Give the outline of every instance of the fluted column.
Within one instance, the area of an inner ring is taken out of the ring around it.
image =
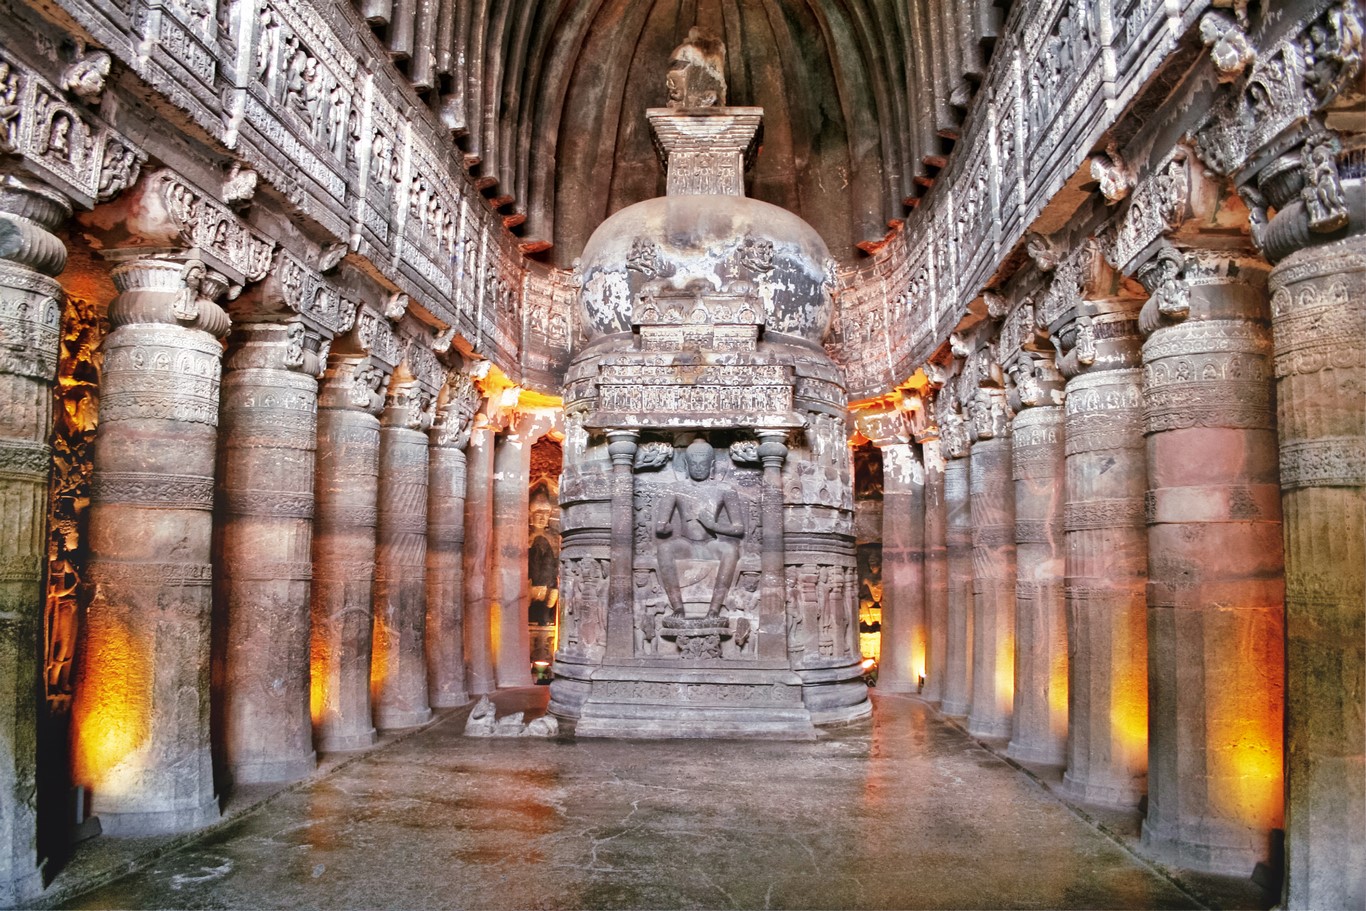
[[[200,827],[218,816],[211,763],[209,700],[212,513],[222,348],[219,339],[228,331],[228,316],[214,301],[227,282],[199,261],[151,257],[126,261],[111,270],[118,295],[109,308],[110,334],[105,338],[100,422],[95,446],[89,533],[91,591],[77,673],[73,711],[74,780],[91,792],[91,808],[109,834],[148,834]]]
[[[496,433],[485,415],[477,415],[467,450],[466,535],[463,562],[465,594],[465,633],[468,688],[472,696],[488,695],[497,689],[490,619],[491,547],[493,519],[493,486]]]
[[[1287,679],[1286,726],[1288,908],[1359,907],[1366,898],[1366,726],[1362,723],[1366,695],[1366,477],[1366,245],[1366,235],[1357,233],[1343,240],[1291,253],[1273,269],[1270,279],[1286,571]],[[1359,178],[1352,188],[1359,202],[1366,189]]]
[[[528,575],[530,467],[532,445],[545,428],[533,414],[519,415],[510,431],[499,441],[494,460],[493,505],[494,567],[493,580],[495,588],[490,608],[496,677],[498,688],[532,685],[528,610],[530,601],[530,583]]]
[[[52,387],[56,378],[63,290],[53,278],[66,266],[66,248],[52,232],[71,215],[70,204],[56,192],[28,179],[0,177],[0,339],[0,478],[0,511],[4,517],[0,534],[0,907],[35,897],[42,887],[36,843],[36,782],[39,661],[50,462],[49,440],[53,415]]]
[[[1068,730],[1067,618],[1063,581],[1065,573],[1063,515],[1065,482],[1064,409],[1042,390],[1014,416],[1012,427],[1012,470],[1015,488],[1016,608],[1015,694],[1012,737],[1007,754],[1020,761],[1061,765],[1065,761]],[[1037,388],[1038,379],[1031,375],[1030,379]]]
[[[377,544],[374,595],[374,648],[371,667],[371,695],[376,727],[386,730],[410,728],[423,724],[432,718],[428,695],[425,625],[427,609],[426,574],[428,477],[428,435],[432,397],[418,381],[397,371],[390,383],[380,427]]]
[[[1147,551],[1143,505],[1147,479],[1142,434],[1141,370],[1134,366],[1138,361],[1137,326],[1128,307],[1078,320],[1076,349],[1095,352],[1089,370],[1068,380],[1065,406],[1066,498],[1064,506],[1066,589],[1069,637],[1069,740],[1064,792],[1083,802],[1120,806],[1136,806],[1146,790],[1148,709],[1145,598]]]
[[[466,677],[464,630],[464,571],[465,519],[467,468],[464,447],[468,444],[472,419],[477,400],[469,377],[458,373],[443,390],[429,449],[426,645],[430,704],[436,709],[464,705],[469,699]]]
[[[1014,695],[1015,605],[1015,527],[1014,493],[1011,471],[1011,449],[1003,390],[979,388],[973,407],[974,440],[970,458],[970,515],[972,531],[973,596],[973,685],[968,722],[969,733],[979,737],[1010,737]]]
[[[1248,876],[1257,862],[1270,859],[1272,830],[1282,826],[1283,578],[1279,491],[1271,395],[1271,342],[1264,291],[1265,271],[1249,260],[1217,253],[1182,253],[1167,245],[1138,274],[1153,295],[1143,310],[1144,412],[1148,464],[1149,802],[1143,829],[1143,844],[1178,866]],[[1161,318],[1159,307],[1185,316]]]
[[[237,783],[291,781],[305,776],[314,768],[309,675],[311,556],[317,409],[317,338],[310,351],[303,323],[248,323],[234,328],[225,362],[220,433],[219,521],[215,557],[220,609],[215,618],[221,652],[216,658],[217,720],[230,779]]]
[[[964,716],[968,713],[972,692],[972,593],[973,579],[971,514],[970,510],[968,445],[961,418],[940,407],[937,416],[948,459],[945,464],[943,478],[946,524],[946,557],[948,586],[944,681],[941,710],[945,715]]]
[[[936,702],[942,701],[946,676],[948,609],[947,522],[945,487],[945,463],[938,438],[929,438],[921,442],[925,481],[924,486],[925,496],[923,563],[927,634],[926,638],[925,681],[921,694],[927,701]]]
[[[925,615],[924,557],[925,501],[924,470],[913,443],[879,441],[883,462],[883,602],[878,689],[889,692],[912,693],[919,691],[919,677],[924,672],[927,647],[927,627]]]
[[[325,375],[319,401],[311,605],[311,675],[312,713],[317,748],[327,752],[363,749],[376,741],[370,694],[380,432],[378,414],[384,400],[380,388],[386,373],[366,355],[333,356]]]

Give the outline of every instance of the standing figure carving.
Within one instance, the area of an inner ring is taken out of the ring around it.
[[[711,444],[699,436],[684,451],[685,477],[661,498],[656,515],[657,554],[659,570],[674,616],[684,617],[684,605],[679,578],[679,563],[685,560],[716,561],[719,565],[706,617],[718,618],[735,577],[745,530],[738,496],[731,486],[709,485],[716,455]]]

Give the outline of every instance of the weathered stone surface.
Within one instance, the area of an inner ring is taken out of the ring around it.
[[[351,750],[368,746],[376,740],[370,698],[370,676],[373,636],[373,584],[375,567],[380,428],[377,415],[384,401],[379,387],[386,375],[366,355],[335,356],[325,375],[319,401],[311,605],[311,707],[317,747],[324,751]]]
[[[490,614],[490,588],[492,584],[491,547],[494,502],[493,495],[496,432],[489,424],[487,416],[482,414],[475,417],[467,452],[467,484],[465,508],[466,545],[463,552],[464,594],[465,609],[464,626],[467,684],[469,695],[482,696],[496,691],[494,656]]]
[[[120,293],[109,309],[112,330],[105,341],[102,398],[89,533],[91,594],[73,709],[75,780],[90,790],[91,807],[107,833],[139,834],[196,829],[218,816],[210,757],[209,649],[212,578],[213,497],[222,348],[219,339],[228,329],[228,316],[213,300],[228,283],[195,259],[135,258],[116,266],[112,273]]]
[[[0,903],[18,903],[36,895],[42,886],[37,850],[38,661],[43,578],[44,528],[47,512],[53,384],[56,379],[62,288],[52,277],[64,269],[67,250],[51,232],[70,215],[70,203],[59,194],[35,181],[0,175],[0,338],[5,342],[0,358],[0,503],[4,503],[6,534],[0,541],[0,743],[7,745],[0,753]]]
[[[218,644],[214,671],[223,691],[217,719],[228,772],[234,783],[289,781],[303,777],[315,768],[309,682],[311,555],[314,508],[314,463],[317,427],[317,352],[306,349],[306,326],[299,322],[239,324],[230,338],[222,391],[218,501],[219,529],[215,544]]]
[[[972,668],[973,619],[972,608],[972,533],[969,488],[969,461],[965,458],[950,458],[944,465],[943,484],[946,520],[947,604],[944,671],[941,710],[947,715],[964,716],[968,713],[973,690]]]
[[[1065,576],[1064,507],[1065,480],[1064,409],[1060,405],[1027,407],[1015,416],[1012,428],[1012,468],[1015,494],[1016,600],[1015,698],[1009,755],[1017,760],[1062,765],[1065,761],[1068,736],[1068,633],[1063,581]]]
[[[397,374],[391,381],[380,423],[377,545],[374,596],[374,643],[371,670],[372,701],[376,728],[397,729],[419,726],[432,718],[428,695],[425,625],[427,609],[426,576],[428,474],[428,430],[431,424],[432,395],[417,380]]]
[[[927,666],[928,628],[926,617],[925,554],[925,470],[912,443],[891,443],[881,447],[883,458],[883,571],[884,585],[878,687],[884,692],[918,693]]]

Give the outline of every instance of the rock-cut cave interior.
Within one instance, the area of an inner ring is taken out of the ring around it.
[[[1356,0],[0,0],[0,908],[1366,908],[1366,5]]]

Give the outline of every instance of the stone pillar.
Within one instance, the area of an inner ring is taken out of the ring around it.
[[[762,532],[760,632],[784,630],[786,622],[785,587],[785,539],[782,470],[788,454],[787,431],[770,431],[760,430],[756,432],[760,442],[758,452],[763,468],[763,485],[761,494]],[[760,660],[783,661],[787,659],[786,635],[759,636]]]
[[[1183,254],[1166,245],[1138,274],[1152,294],[1139,322],[1150,335],[1143,347],[1148,486],[1149,802],[1142,835],[1145,846],[1176,866],[1243,875],[1271,856],[1271,831],[1282,826],[1283,582],[1279,484],[1271,396],[1271,342],[1264,292],[1265,271],[1253,262],[1223,253]],[[1188,313],[1180,323],[1159,316],[1160,311]]]
[[[0,497],[4,519],[0,542],[0,906],[9,906],[36,896],[42,887],[36,843],[36,770],[43,590],[46,548],[45,525],[48,510],[52,400],[59,351],[62,287],[52,278],[64,269],[67,251],[53,232],[69,218],[72,208],[61,195],[33,181],[7,176],[0,179],[0,339]]]
[[[611,532],[611,554],[608,585],[607,655],[617,657],[631,657],[634,653],[632,569],[634,542],[634,459],[639,435],[637,431],[612,430],[607,432],[612,469]]]
[[[228,282],[197,259],[148,257],[124,262],[111,271],[118,295],[109,307],[110,334],[105,338],[100,421],[95,447],[89,531],[89,604],[78,663],[73,710],[74,781],[90,790],[92,808],[107,834],[153,834],[196,828],[218,818],[210,752],[210,636],[213,499],[222,345],[230,320],[214,300]]]
[[[370,693],[380,431],[377,415],[384,401],[380,388],[387,372],[365,355],[334,356],[326,371],[319,401],[311,610],[311,674],[312,714],[317,748],[325,752],[364,749],[375,742]]]
[[[374,593],[374,646],[371,667],[371,695],[376,727],[386,731],[420,726],[430,720],[425,642],[428,472],[428,430],[431,424],[431,396],[418,381],[401,370],[391,379],[380,424],[377,545]]]
[[[941,710],[946,715],[965,716],[969,710],[972,693],[972,592],[973,588],[972,533],[969,493],[969,472],[968,447],[961,417],[941,407],[937,415],[948,459],[944,467],[943,482],[946,519],[946,556],[948,587],[944,677]]]
[[[466,459],[464,448],[468,443],[477,394],[468,375],[456,374],[443,390],[429,449],[429,474],[427,548],[427,588],[426,645],[430,704],[435,708],[454,708],[469,701],[466,673],[464,630],[464,585],[463,550],[465,545]]]
[[[883,460],[883,600],[881,646],[878,679],[878,690],[897,693],[919,692],[919,678],[926,670],[927,628],[925,613],[924,542],[925,520],[925,474],[914,445],[909,442],[879,442]]]
[[[521,414],[499,442],[495,456],[493,485],[494,593],[490,608],[496,679],[499,688],[532,685],[528,610],[530,598],[530,584],[528,574],[530,465],[532,445],[544,429],[534,414]]]
[[[970,506],[973,576],[973,684],[968,723],[968,732],[977,737],[1010,737],[1014,694],[1015,608],[1015,516],[1011,469],[1011,448],[1003,389],[979,388],[972,407],[975,438],[970,455]]]
[[[317,338],[309,347],[302,322],[241,324],[232,331],[223,380],[220,442],[219,519],[215,558],[219,611],[216,617],[216,721],[229,775],[234,783],[283,782],[305,777],[314,767],[309,676],[311,557],[317,410]]]
[[[1069,638],[1069,740],[1064,792],[1078,801],[1116,806],[1136,806],[1146,790],[1148,709],[1145,598],[1147,563],[1146,531],[1143,507],[1147,479],[1142,435],[1141,370],[1134,366],[1138,361],[1137,327],[1127,302],[1118,302],[1119,310],[1077,319],[1076,345],[1068,360],[1083,352],[1091,364],[1085,373],[1074,375],[1086,364],[1059,366],[1067,375],[1065,415],[1066,489],[1064,511],[1066,586]]]
[[[1362,708],[1366,696],[1366,453],[1366,236],[1355,222],[1352,236],[1333,243],[1297,250],[1279,262],[1270,277],[1286,572],[1287,677],[1286,740],[1287,908],[1361,907],[1366,900],[1366,729]],[[1350,188],[1359,204],[1365,189],[1359,177]]]
[[[1012,738],[1006,754],[1019,761],[1062,765],[1065,761],[1068,729],[1067,617],[1063,583],[1065,573],[1063,516],[1065,483],[1064,408],[1048,399],[1032,397],[1012,420],[1012,470],[1015,488],[1016,608],[1015,694]],[[1035,366],[1026,367],[1033,375]]]
[[[927,634],[925,677],[922,695],[927,701],[940,702],[943,697],[946,675],[948,611],[947,520],[945,490],[945,464],[939,439],[922,440],[921,447],[923,457],[925,501],[923,563]]]
[[[476,697],[493,693],[497,688],[494,667],[494,658],[490,619],[491,547],[493,520],[493,489],[496,431],[490,424],[486,415],[476,416],[467,451],[467,478],[465,524],[466,533],[463,563],[465,594],[465,650],[469,694]]]

